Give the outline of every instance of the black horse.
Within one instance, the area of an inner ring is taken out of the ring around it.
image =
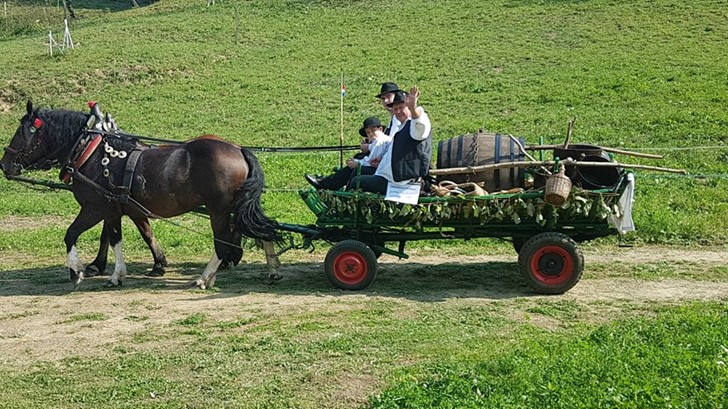
[[[62,180],[73,180],[72,191],[81,209],[65,236],[69,273],[72,280],[77,286],[84,277],[84,269],[76,250],[77,238],[86,231],[103,220],[102,241],[99,253],[87,271],[104,271],[109,244],[113,247],[116,265],[108,285],[119,286],[127,273],[122,252],[121,218],[124,214],[132,219],[152,252],[155,262],[153,273],[162,274],[166,260],[152,233],[148,218],[177,216],[204,206],[209,214],[214,238],[214,254],[195,284],[202,289],[214,286],[216,271],[222,262],[237,264],[244,254],[240,245],[243,236],[262,241],[271,273],[277,272],[279,264],[272,244],[281,240],[274,221],[265,216],[259,203],[264,185],[264,176],[256,157],[248,150],[213,135],[207,135],[179,144],[151,147],[128,135],[98,131],[87,128],[92,115],[76,111],[35,109],[28,100],[27,111],[0,161],[0,167],[6,176],[17,176],[24,169],[45,169],[60,165]]]

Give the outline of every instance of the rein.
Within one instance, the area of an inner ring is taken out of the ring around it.
[[[304,152],[327,151],[352,150],[360,149],[360,146],[356,145],[352,145],[350,146],[325,146],[303,147],[255,147],[245,146],[246,149],[255,152]],[[129,139],[175,145],[185,143],[175,140],[163,139],[138,135],[124,132],[116,131],[94,130],[95,133]]]

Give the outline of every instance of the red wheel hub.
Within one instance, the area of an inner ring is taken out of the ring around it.
[[[367,264],[363,256],[357,252],[350,251],[339,254],[333,262],[333,271],[336,279],[346,284],[351,285],[357,284],[363,280],[367,276],[368,268]]]
[[[571,254],[562,247],[552,245],[542,247],[535,252],[530,262],[530,269],[534,278],[547,285],[559,285],[564,283],[570,279],[574,271],[574,262]]]

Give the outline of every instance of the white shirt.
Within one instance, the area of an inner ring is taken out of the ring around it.
[[[392,141],[392,137],[382,132],[376,131],[380,134],[369,145],[369,149],[370,151],[368,155],[360,160],[359,159],[359,163],[363,166],[371,166],[371,160],[378,158],[382,158],[384,154],[388,151],[391,145]]]
[[[392,115],[390,119],[389,126],[387,127],[391,130],[390,131],[388,135],[392,138],[399,128],[400,128],[401,124],[397,118],[395,117],[397,116]]]
[[[431,124],[428,116],[422,107],[418,107],[420,114],[419,118],[410,120],[409,122],[410,126],[409,133],[412,139],[421,141],[426,139],[431,134]],[[392,149],[388,149],[383,156],[381,161],[374,175],[382,176],[390,182],[394,182],[392,168]],[[390,135],[394,135],[402,129],[403,125],[408,122],[400,123],[397,120],[398,126],[391,131]]]

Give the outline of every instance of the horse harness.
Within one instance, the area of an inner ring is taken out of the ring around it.
[[[150,147],[138,144],[131,151],[117,150],[107,142],[107,136],[121,138],[125,136],[116,132],[110,132],[102,130],[86,130],[78,138],[70,155],[61,169],[60,178],[64,183],[69,184],[73,178],[91,188],[107,200],[124,205],[128,204],[149,218],[162,218],[147,209],[141,204],[130,196],[134,172],[141,153]],[[110,185],[115,192],[101,185],[79,171],[96,150],[103,145],[104,155],[101,161],[103,168],[102,175],[109,180]],[[126,160],[122,185],[118,186],[111,181],[108,166],[112,159]]]

